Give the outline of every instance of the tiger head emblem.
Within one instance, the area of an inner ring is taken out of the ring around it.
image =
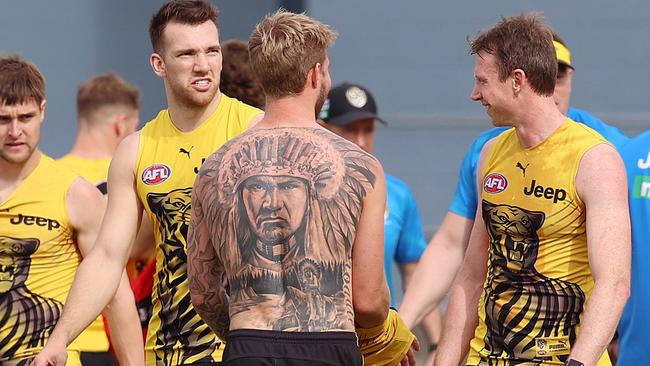
[[[171,191],[167,193],[149,193],[147,196],[147,201],[150,209],[156,216],[160,224],[160,228],[164,241],[170,243],[185,243],[190,220],[191,206],[191,192],[192,188],[184,188]]]
[[[541,227],[545,218],[544,212],[526,210],[518,207],[507,205],[495,205],[484,200],[482,205],[483,211],[483,218],[488,229],[490,240],[497,255],[506,260],[507,266],[511,271],[516,272],[527,269],[532,269],[536,260],[539,244],[539,240],[537,232]]]
[[[40,240],[32,238],[21,239],[4,236],[0,236],[0,294],[6,293],[17,287],[23,286],[28,276],[29,269],[31,264],[31,256],[37,249],[40,244]]]

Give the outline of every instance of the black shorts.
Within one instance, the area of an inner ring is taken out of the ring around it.
[[[83,366],[117,366],[117,363],[113,355],[109,352],[80,352],[80,356],[81,362]]]
[[[363,366],[363,357],[359,349],[357,337],[354,332],[286,332],[263,330],[238,329],[230,332],[227,339],[222,361],[224,366],[300,366],[304,365],[323,366]]]

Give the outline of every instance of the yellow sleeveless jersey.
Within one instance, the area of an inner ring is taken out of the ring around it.
[[[263,112],[222,94],[219,105],[213,114],[192,131],[182,132],[172,123],[168,110],[163,110],[141,130],[137,167],[137,193],[154,228],[156,243],[156,271],[152,296],[153,314],[149,325],[146,346],[147,365],[176,365],[220,361],[224,346],[197,314],[191,304],[186,271],[186,243],[190,212],[191,192],[197,173],[203,161],[226,142],[246,129],[251,119]]]
[[[583,311],[593,287],[593,282],[588,257],[585,208],[576,191],[575,178],[583,155],[593,146],[607,142],[594,130],[569,119],[545,140],[531,149],[522,149],[514,129],[505,132],[496,138],[485,165],[481,190],[482,212],[489,239],[488,271],[478,309],[479,320],[467,362],[468,365],[563,365],[578,334]],[[606,352],[599,362],[598,366],[611,365]]]
[[[66,206],[66,194],[73,181],[78,177],[76,173],[59,165],[43,154],[36,168],[4,202],[0,203],[0,364],[17,364],[21,361],[36,356],[46,342],[60,315],[81,257],[73,238],[74,233],[69,221]],[[80,365],[77,347],[70,346],[67,365]]]
[[[95,185],[104,194],[106,194],[106,183],[108,171],[111,159],[85,159],[69,154],[57,160],[61,164],[71,169],[85,179]],[[104,323],[101,314],[79,336],[76,340],[76,344],[81,351],[86,352],[106,352],[109,348],[109,341],[104,327]]]
[[[68,154],[57,160],[62,164],[67,166],[78,173],[81,176],[96,186],[103,194],[107,194],[106,185],[107,177],[111,159],[86,159]]]

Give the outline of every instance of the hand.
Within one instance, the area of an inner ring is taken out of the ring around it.
[[[410,347],[405,356],[401,361],[399,365],[400,366],[415,366],[416,364],[416,360],[415,356],[416,354],[420,349],[420,345],[418,340],[417,337],[414,337]]]
[[[28,366],[66,366],[67,356],[66,346],[58,347],[52,344],[48,343],[41,351],[31,362]]]

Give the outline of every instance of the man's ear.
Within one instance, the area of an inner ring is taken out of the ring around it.
[[[514,69],[511,74],[512,84],[512,88],[515,93],[517,93],[522,90],[521,89],[522,86],[526,80],[526,76],[525,72],[521,69]]]
[[[41,103],[39,107],[40,116],[41,120],[41,122],[44,120],[46,107],[47,107],[47,101],[45,98]]]
[[[126,132],[127,128],[126,124],[127,122],[127,118],[126,114],[122,113],[116,113],[111,120],[111,127],[114,134],[118,137],[123,137]]]
[[[162,78],[164,77],[166,73],[165,66],[164,62],[161,56],[157,53],[153,53],[150,57],[150,64],[154,72],[157,76]]]
[[[309,73],[309,77],[310,83],[312,88],[317,89],[319,88],[319,81],[322,77],[322,65],[321,63],[317,63],[310,69]]]

